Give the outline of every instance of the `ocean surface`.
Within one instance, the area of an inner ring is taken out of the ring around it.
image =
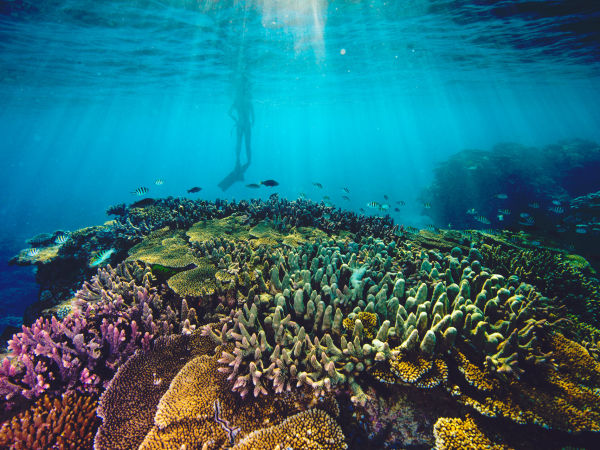
[[[423,212],[418,193],[431,182],[435,164],[463,149],[491,150],[497,143],[510,142],[539,147],[572,138],[600,141],[600,5],[591,1],[269,1],[43,1],[0,0],[0,182],[3,190],[0,205],[0,326],[18,323],[26,306],[38,297],[32,269],[5,265],[6,261],[27,245],[25,240],[37,234],[100,224],[109,219],[105,212],[110,205],[138,200],[131,192],[144,185],[152,197],[175,196],[212,199],[268,198],[273,192],[292,200],[302,193],[316,202],[327,196],[332,204],[358,212],[369,202],[388,196],[393,201],[405,201],[406,207],[390,214],[396,222],[418,227],[430,222]],[[222,192],[217,183],[235,167],[236,132],[229,113],[240,77],[248,79],[248,95],[256,116],[252,129],[252,160],[243,181]],[[276,188],[247,189],[246,185],[270,179],[280,182]],[[194,185],[203,188],[197,195],[185,192]]]

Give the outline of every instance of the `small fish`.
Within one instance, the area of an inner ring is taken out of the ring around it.
[[[347,187],[343,187],[342,189],[344,193],[345,192],[347,194],[351,193],[350,192],[348,188]]]
[[[268,179],[268,180],[261,181],[260,184],[269,187],[274,187],[279,185],[280,184],[276,181],[272,179]]]
[[[472,215],[476,215],[477,213],[475,209],[476,208],[472,208],[468,210],[467,209],[466,214]]]
[[[530,245],[535,246],[540,246],[541,244],[541,242],[536,240],[532,240],[534,241],[530,241]]]
[[[255,189],[260,188],[260,185],[255,183],[249,183],[251,184],[247,184],[246,187],[249,188]]]
[[[504,216],[501,214],[500,213],[497,217],[499,221],[503,221],[504,220]]]
[[[556,206],[548,209],[549,211],[554,213],[557,214],[562,214],[564,213],[564,209],[562,207]]]
[[[478,166],[477,165],[473,165],[468,167],[467,166],[467,170],[473,171],[471,170],[476,170]]]
[[[479,215],[475,217],[475,220],[483,224],[484,224],[488,225],[492,223],[486,217]]]
[[[26,255],[30,257],[34,257],[38,255],[40,253],[40,249],[34,247],[27,250]]]
[[[561,204],[561,202],[557,200],[553,200],[551,203],[556,206],[560,206]]]
[[[384,193],[383,197],[386,201],[390,199],[389,198],[388,195],[385,195]]]
[[[405,206],[405,202],[402,200],[398,200],[400,201],[396,201],[396,205],[397,204],[401,206]]]
[[[504,193],[500,193],[495,195],[495,197],[498,199],[504,200],[508,198],[508,195]]]
[[[423,205],[425,209],[429,209],[431,208],[431,204],[429,203],[424,203],[424,205]]]
[[[527,226],[533,226],[535,223],[535,221],[533,217],[528,217],[521,219],[519,222],[520,225]]]
[[[556,227],[556,231],[560,233],[563,233],[567,231],[568,230],[559,224],[557,224]]]
[[[302,192],[299,194],[299,198],[304,199],[306,198],[306,194]]]
[[[425,229],[426,229],[433,232],[437,232],[437,227],[435,227],[435,226],[431,224],[427,224],[426,226],[425,224]]]
[[[578,224],[580,225],[576,225],[576,233],[581,234],[585,234],[588,232],[587,225],[583,224]]]
[[[93,256],[90,262],[90,267],[98,266],[99,265],[107,261],[116,250],[112,248],[111,249],[102,251]]]
[[[70,238],[66,235],[62,234],[58,236],[57,236],[55,240],[55,243],[61,245],[65,243]]]
[[[329,199],[331,198],[327,195],[323,196],[323,199],[327,201],[331,200]]]
[[[528,218],[531,216],[527,213],[520,213],[520,217],[524,219],[527,218]]]
[[[146,198],[135,202],[131,204],[131,208],[145,208],[145,207],[153,205],[155,202],[155,200],[151,198]]]
[[[132,194],[139,196],[141,196],[147,194],[149,191],[150,190],[146,187],[142,187],[139,187],[133,191],[132,190]]]
[[[317,182],[313,182],[312,184],[316,187],[320,189],[324,188],[323,187],[323,185],[322,184]]]
[[[499,213],[503,215],[510,215],[511,213],[512,212],[508,209],[498,209],[498,213]]]
[[[361,207],[362,208],[359,208],[360,211],[364,213],[365,211],[365,209]]]
[[[378,209],[381,207],[381,204],[377,202],[373,201],[372,201],[368,203],[367,202],[367,207],[371,208]]]
[[[394,210],[396,212],[400,212],[400,209],[397,207],[395,207]]]
[[[343,194],[342,198],[347,201],[350,201],[350,198],[348,196],[344,195]]]
[[[530,202],[528,206],[533,209],[539,209],[540,207],[539,203],[535,202],[532,202],[531,204]]]
[[[189,193],[197,193],[201,191],[203,189],[200,187],[193,187],[189,189],[186,191]]]
[[[161,179],[156,179],[154,183],[155,185],[159,186],[164,184],[164,181]]]

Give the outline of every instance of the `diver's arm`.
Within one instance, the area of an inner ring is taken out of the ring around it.
[[[238,119],[236,117],[233,113],[233,111],[235,106],[236,105],[232,104],[228,112],[228,114],[232,119],[233,120],[237,123]]]
[[[250,119],[250,125],[253,126],[255,120],[254,109],[251,103],[249,107]]]

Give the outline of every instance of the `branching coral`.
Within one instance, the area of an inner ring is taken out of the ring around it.
[[[99,421],[96,415],[96,398],[72,393],[53,399],[47,396],[42,397],[29,409],[21,413],[2,425],[0,429],[0,447],[13,449],[17,450],[55,448],[79,450],[77,449],[91,448],[94,434]]]

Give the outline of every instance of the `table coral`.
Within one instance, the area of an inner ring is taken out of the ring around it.
[[[478,449],[501,450],[509,450],[506,445],[494,443],[482,432],[470,416],[465,419],[455,418],[441,418],[434,424],[435,446],[436,450],[460,450],[468,448]]]

